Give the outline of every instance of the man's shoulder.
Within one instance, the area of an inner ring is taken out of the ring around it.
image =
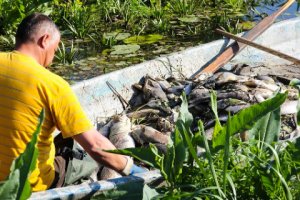
[[[8,58],[11,53],[12,52],[0,52],[0,57],[1,59],[5,59]]]
[[[70,88],[70,86],[68,82],[58,75],[46,69],[45,69],[42,74],[42,76],[41,83],[46,86],[55,89],[57,92],[58,90],[62,91]]]

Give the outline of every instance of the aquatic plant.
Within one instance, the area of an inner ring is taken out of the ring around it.
[[[70,1],[48,0],[35,0],[31,1],[19,0],[14,1],[4,0],[0,0],[0,47],[3,50],[11,50],[14,46],[14,38],[16,27],[23,17],[33,12],[41,12],[50,16],[60,28],[63,41],[69,40],[84,41],[80,46],[86,49],[77,54],[83,59],[89,56],[95,56],[107,48],[110,48],[115,45],[123,45],[124,41],[116,40],[112,37],[107,38],[103,37],[105,32],[124,32],[140,36],[160,34],[166,39],[158,44],[163,50],[155,50],[150,53],[146,52],[145,58],[149,59],[153,56],[158,56],[158,53],[170,53],[171,49],[176,50],[184,46],[208,42],[221,37],[220,35],[213,33],[215,29],[220,27],[232,33],[238,33],[252,28],[255,22],[248,20],[255,20],[267,16],[266,13],[259,13],[256,8],[265,3],[269,4],[278,3],[280,0],[251,0],[247,1],[241,0],[216,0],[212,1],[196,0],[74,0]],[[142,54],[149,49],[149,44],[143,44],[142,49]],[[169,45],[174,45],[174,48],[170,48]],[[145,60],[143,59],[135,58],[135,60]],[[132,63],[131,61],[125,62]]]
[[[56,60],[64,64],[73,64],[75,56],[77,52],[74,47],[73,42],[72,40],[71,45],[70,47],[65,47],[65,45],[63,41],[61,41],[59,46],[55,55]]]
[[[197,8],[197,7],[201,5],[204,1],[190,0],[172,0],[169,2],[169,6],[174,13],[179,15],[180,16],[184,16],[194,14],[194,12]]]
[[[66,8],[62,11],[64,12],[63,17],[64,22],[68,30],[71,31],[72,35],[76,38],[83,39],[87,37],[91,32],[92,27],[94,22],[93,21],[91,13],[91,7],[86,6],[78,0],[74,1],[72,1],[67,4],[64,8]]]

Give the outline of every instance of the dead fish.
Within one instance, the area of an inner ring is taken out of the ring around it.
[[[281,113],[282,115],[291,114],[295,114],[297,111],[297,107],[298,101],[285,101],[281,106]]]
[[[250,106],[251,105],[247,104],[245,105],[241,105],[229,106],[226,108],[225,109],[226,111],[234,114],[240,111],[241,110],[246,108]]]
[[[247,102],[251,101],[253,96],[248,93],[243,91],[239,91],[237,90],[235,91],[217,91],[217,99],[229,99],[227,98],[237,99]]]
[[[156,80],[159,84],[162,89],[166,92],[168,89],[169,88],[171,87],[171,84],[167,81],[164,79],[158,79],[160,80]]]
[[[151,109],[151,108],[149,109],[145,109],[133,111],[129,113],[127,113],[127,116],[130,118],[136,119],[143,118],[149,115],[149,114],[160,115],[160,110],[155,109]]]
[[[206,73],[202,73],[194,80],[196,81],[200,81],[200,82],[208,80],[209,78],[213,76],[213,73],[208,72]]]
[[[236,75],[230,72],[219,72],[214,75],[215,80],[215,84],[218,85],[222,85],[226,83],[235,82],[240,78]]]
[[[171,93],[177,95],[177,96],[181,95],[185,87],[183,86],[185,85],[176,85],[178,86],[173,86],[167,89],[167,93]]]
[[[157,126],[159,129],[160,130],[163,132],[171,132],[173,130],[173,126],[171,122],[164,118],[160,117],[158,119]]]
[[[168,99],[171,100],[175,100],[176,97],[177,96],[172,93],[168,93],[170,94],[167,94]]]
[[[144,93],[146,99],[151,99],[149,98],[153,97],[157,99],[160,99],[164,101],[168,101],[167,97],[165,93],[159,84],[159,83],[156,82],[149,79],[146,79],[143,89]]]
[[[273,96],[274,92],[268,89],[262,88],[256,88],[252,90],[252,94],[253,94],[257,101],[257,102],[261,102],[264,101],[269,98]]]
[[[237,83],[231,83],[224,85],[222,88],[222,90],[229,90],[227,91],[231,90],[229,91],[239,90],[245,92],[249,92],[250,90],[250,88],[243,84]]]
[[[215,80],[215,84],[218,86],[222,86],[222,85],[235,82],[244,81],[248,80],[249,78],[246,76],[240,76],[235,74],[231,72],[219,72],[214,75]]]
[[[117,149],[121,149],[135,147],[135,144],[133,139],[130,135],[131,129],[131,123],[129,118],[125,115],[118,115],[113,118],[112,123],[111,130],[109,135],[109,139],[114,145]],[[105,167],[104,167],[101,172],[100,176],[101,180],[103,180],[121,177],[121,175],[112,169]],[[128,159],[133,159],[129,157],[128,157]]]
[[[100,176],[100,180],[104,180],[116,178],[123,177],[120,174],[113,170],[107,167],[103,167],[103,169],[101,171]]]
[[[109,133],[110,133],[110,129],[113,123],[112,124],[112,120],[109,121],[109,122],[99,129],[99,131],[103,136],[108,137]]]
[[[137,83],[136,83],[132,85],[132,88],[136,89],[140,91],[144,90],[143,89],[143,86],[141,84]]]
[[[144,98],[144,94],[142,93],[137,93],[139,94],[135,94],[130,100],[129,103],[131,107],[137,107],[141,106],[146,103]]]
[[[193,86],[193,84],[191,83],[189,83],[184,86],[184,91],[186,95],[188,95],[192,92]]]
[[[123,114],[124,115],[118,115],[114,117],[112,126],[111,127],[110,132],[109,139],[116,147],[117,148],[122,149],[124,148],[135,147],[134,141],[130,135],[131,130],[132,126],[130,120],[127,116]]]
[[[161,110],[163,112],[168,115],[172,113],[172,110],[166,103],[162,102],[160,101],[162,100],[153,99],[149,101],[145,104],[145,106],[149,106],[148,107]]]
[[[167,144],[169,141],[169,136],[164,134],[149,126],[141,125],[136,125],[131,133],[132,137],[141,145],[151,143],[156,143]]]
[[[260,80],[264,81],[268,83],[275,84],[275,83],[274,79],[269,76],[265,75],[259,75],[255,77],[259,80]]]
[[[192,104],[195,102],[205,102],[209,101],[210,97],[210,91],[206,88],[202,86],[200,86],[196,87],[196,88],[192,90],[191,94],[189,96],[189,103]]]
[[[227,99],[222,99],[217,101],[217,108],[222,110],[225,109],[230,106],[245,105],[247,105],[247,103],[238,99],[229,98]]]
[[[263,81],[255,79],[251,79],[244,81],[245,80],[239,81],[245,84],[246,86],[253,87],[258,87],[268,89],[274,92],[278,90],[279,88],[276,84],[270,83]]]

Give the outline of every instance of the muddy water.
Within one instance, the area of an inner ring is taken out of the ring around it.
[[[160,56],[174,52],[183,50],[189,47],[195,46],[200,44],[201,38],[189,37],[191,38],[169,39],[165,38],[155,43],[151,44],[140,45],[140,49],[137,51],[132,53],[120,55],[112,55],[108,52],[106,53],[107,49],[98,49],[91,43],[85,43],[80,42],[74,45],[81,46],[76,51],[75,60],[73,64],[64,64],[54,63],[50,68],[50,70],[61,76],[65,79],[71,83],[73,83],[114,71],[136,64],[140,63],[147,60],[153,59]]]

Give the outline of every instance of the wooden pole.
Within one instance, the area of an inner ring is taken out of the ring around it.
[[[219,29],[216,29],[216,32],[223,35],[224,36],[242,43],[256,48],[269,53],[277,56],[281,58],[285,59],[294,63],[300,65],[300,60],[296,58],[286,54],[270,48],[264,46],[253,42],[244,38],[240,37],[237,36]]]

